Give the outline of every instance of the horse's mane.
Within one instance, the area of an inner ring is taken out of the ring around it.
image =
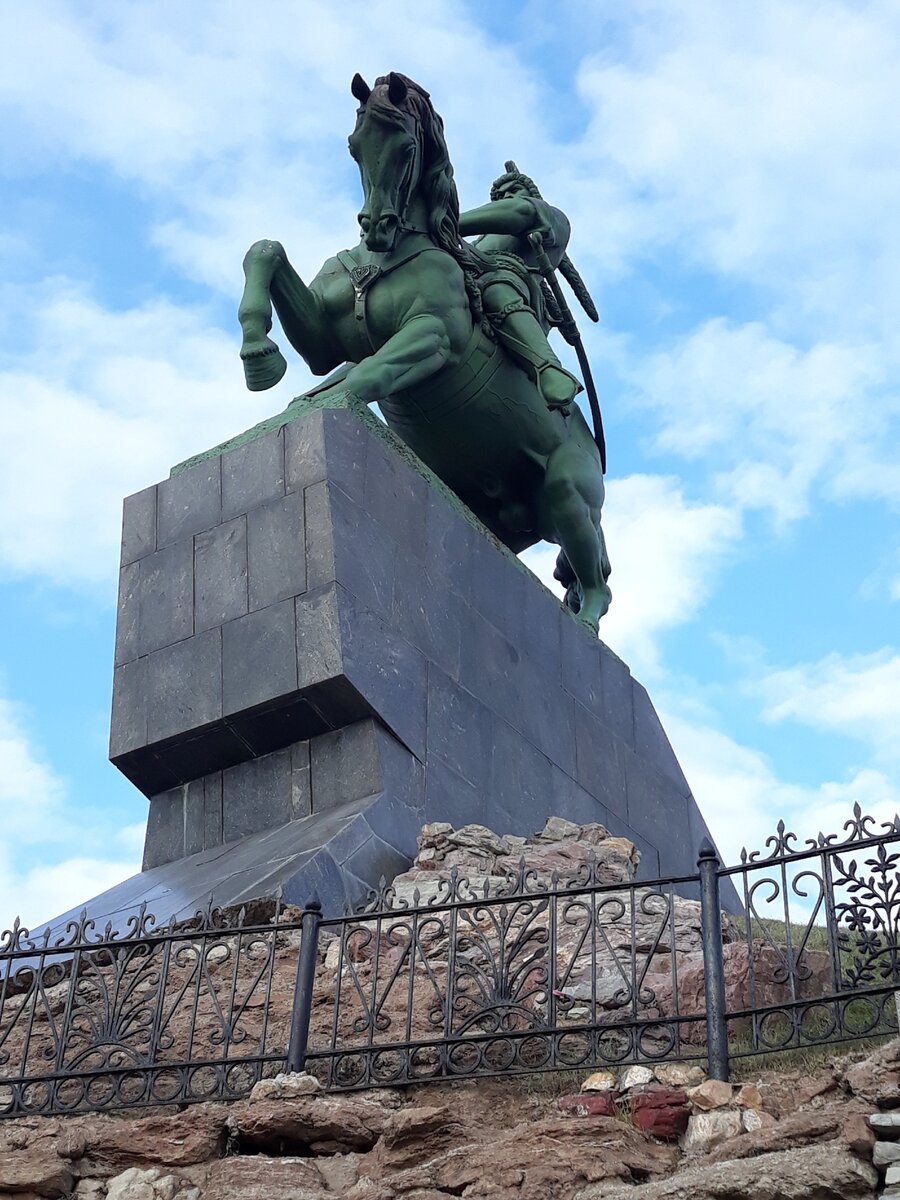
[[[429,233],[436,245],[454,258],[463,271],[471,309],[477,322],[485,324],[480,291],[476,281],[487,265],[480,255],[461,238],[459,227],[459,200],[444,133],[443,121],[432,105],[429,93],[408,77],[397,73],[408,88],[403,104],[416,118],[422,130],[422,176],[420,184],[427,208]],[[372,92],[367,107],[376,109],[380,117],[396,120],[397,110]],[[389,84],[389,76],[376,78],[375,87]]]

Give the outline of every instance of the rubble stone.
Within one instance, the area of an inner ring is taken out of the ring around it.
[[[741,1114],[733,1110],[719,1110],[708,1112],[696,1112],[690,1116],[683,1143],[683,1147],[686,1153],[706,1153],[723,1141],[738,1136],[742,1131]]]
[[[281,1073],[270,1079],[262,1079],[253,1088],[249,1097],[250,1103],[266,1100],[283,1100],[301,1096],[317,1095],[323,1091],[323,1086],[316,1077],[305,1073]]]
[[[651,1069],[640,1065],[635,1065],[626,1069],[621,1078],[621,1085],[623,1089],[627,1091],[636,1087],[650,1083],[654,1078],[654,1074]]]
[[[557,1106],[562,1112],[574,1117],[605,1116],[612,1117],[616,1115],[616,1093],[606,1090],[563,1096],[557,1100]]]
[[[606,1070],[602,1070],[593,1073],[583,1081],[581,1088],[582,1092],[591,1092],[614,1091],[618,1089],[618,1084],[616,1076],[614,1072]]]
[[[708,1079],[692,1089],[687,1093],[694,1108],[703,1111],[707,1111],[720,1108],[730,1103],[733,1095],[733,1089],[730,1083],[724,1081]]]

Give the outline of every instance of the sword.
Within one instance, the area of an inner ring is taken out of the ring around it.
[[[541,275],[546,281],[558,306],[562,319],[559,328],[564,338],[575,350],[584,380],[594,428],[594,439],[600,455],[602,471],[606,474],[606,444],[599,401],[590,366],[582,340],[569,305],[556,276],[554,269],[544,248],[542,235],[539,230],[528,234]]]

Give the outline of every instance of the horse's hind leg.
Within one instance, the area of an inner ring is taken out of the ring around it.
[[[238,312],[238,317],[244,335],[241,352],[248,389],[259,392],[277,384],[285,374],[287,363],[274,341],[267,336],[272,326],[272,307],[270,291],[273,277],[283,262],[283,249],[279,243],[265,240],[253,244],[244,259],[245,286]]]
[[[545,477],[541,505],[543,520],[548,534],[558,543],[577,581],[580,594],[579,618],[595,630],[610,604],[611,593],[606,581],[610,572],[600,521],[600,516],[604,495],[603,479],[597,458],[572,439],[559,446],[550,457]]]

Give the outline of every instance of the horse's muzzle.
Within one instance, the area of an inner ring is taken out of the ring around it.
[[[373,222],[366,216],[360,217],[360,224],[367,249],[376,252],[387,252],[393,249],[399,229],[399,219],[394,213],[386,213]]]

